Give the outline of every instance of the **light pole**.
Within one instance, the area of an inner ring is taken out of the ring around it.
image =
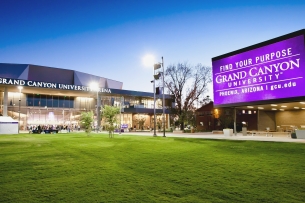
[[[156,98],[155,89],[155,79],[150,82],[153,83],[153,87],[154,97],[154,132],[153,136],[157,136],[156,133],[156,113],[155,102]]]
[[[164,69],[164,64],[163,55],[162,58],[162,62],[163,74],[163,78],[162,76],[163,80],[163,92],[162,90],[163,96],[163,103],[162,101],[163,107],[163,137],[167,137],[165,135],[165,87],[164,78],[165,74]]]
[[[119,136],[121,133],[122,128],[121,130],[122,127],[121,118],[122,108],[122,104],[124,99],[122,96],[120,99],[120,123],[119,132]]]
[[[162,67],[161,66],[162,64],[163,73],[162,71],[163,87],[162,92],[163,96],[163,100],[162,104],[163,112],[162,120],[163,130],[163,137],[167,137],[165,135],[165,91],[164,74],[165,76],[164,69],[164,60],[162,55],[161,60],[162,58],[162,63],[154,64],[154,70],[156,70]],[[154,79],[159,79],[161,72],[160,72],[156,75],[154,75]]]
[[[22,86],[18,86],[19,92],[19,113],[18,126],[18,133],[19,135],[20,123],[20,112],[21,98],[21,90],[24,88]]]

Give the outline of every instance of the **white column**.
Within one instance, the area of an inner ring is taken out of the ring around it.
[[[97,132],[98,132],[100,128],[101,118],[101,110],[100,112],[101,108],[101,94],[100,96],[99,92],[97,92],[97,113],[96,111],[97,115],[97,130],[98,128]]]
[[[26,115],[24,119],[24,129],[27,130],[28,122],[28,118],[30,115],[29,110],[27,107],[26,114]]]
[[[168,129],[170,129],[170,114],[167,114],[168,125]]]

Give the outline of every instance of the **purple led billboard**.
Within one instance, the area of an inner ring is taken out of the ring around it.
[[[249,103],[257,101],[278,99],[305,96],[305,58],[304,35],[299,35],[301,36],[294,37],[238,54],[212,61],[213,72],[214,106],[241,103]]]

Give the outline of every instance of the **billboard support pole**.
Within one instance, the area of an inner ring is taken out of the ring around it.
[[[234,132],[235,136],[237,136],[236,127],[236,109],[234,106]]]
[[[257,109],[257,130],[259,130],[259,119],[260,113],[259,109]]]

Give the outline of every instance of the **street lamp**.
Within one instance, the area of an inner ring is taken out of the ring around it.
[[[155,89],[155,79],[150,82],[153,83],[153,87],[154,97],[154,132],[153,136],[157,136],[156,133],[156,113],[155,102],[156,98]]]
[[[18,86],[19,92],[19,117],[18,121],[19,119],[18,124],[18,132],[19,134],[20,124],[20,112],[21,98],[21,90],[24,88],[22,86]]]
[[[122,108],[122,104],[124,100],[123,95],[120,99],[120,123],[119,121],[120,125],[119,130],[119,135],[121,135],[122,127],[121,118],[121,114],[123,110]]]
[[[162,79],[163,77],[163,92],[162,90],[163,96],[163,137],[167,137],[165,135],[165,84],[164,79],[165,75],[164,68],[164,64],[163,55],[162,58],[162,63],[163,75]]]
[[[97,126],[96,128],[97,134],[100,128],[100,106],[99,91],[99,87],[98,83],[94,82],[93,81],[90,85],[91,91],[96,91],[97,95],[97,99],[96,112],[96,118]]]
[[[163,99],[162,105],[163,111],[162,121],[163,129],[163,137],[167,137],[165,135],[165,89],[164,74],[165,76],[164,69],[164,63],[163,56],[160,58],[162,59],[162,63],[154,64],[154,71],[161,68],[161,64],[162,66],[163,72],[159,72],[157,75],[154,75],[154,79],[159,79],[160,75],[161,77],[161,73],[162,73],[163,85],[163,91],[162,89]]]

